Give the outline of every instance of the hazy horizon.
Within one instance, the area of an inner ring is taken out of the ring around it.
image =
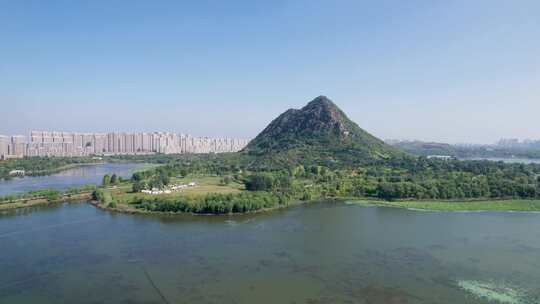
[[[290,108],[300,108],[318,95],[328,95],[354,122],[381,139],[410,139],[454,143],[492,143],[501,138],[540,138],[536,117],[540,110],[540,57],[540,22],[537,15],[540,5],[538,1],[463,1],[423,2],[379,1],[375,3],[352,1],[274,1],[260,4],[248,1],[182,3],[177,1],[139,2],[75,1],[25,2],[6,1],[0,4],[0,105],[3,110],[0,134],[27,134],[32,130],[95,132],[120,131],[164,131],[188,133],[198,136],[252,138],[278,115]]]

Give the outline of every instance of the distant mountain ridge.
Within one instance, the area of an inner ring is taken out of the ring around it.
[[[264,160],[281,164],[303,163],[308,164],[313,163],[330,165],[335,164],[345,164],[371,162],[405,155],[403,152],[389,145],[362,129],[347,117],[347,115],[326,96],[319,96],[300,109],[289,109],[271,122],[256,138],[252,140],[242,152],[259,157]]]
[[[387,142],[396,148],[417,156],[426,156],[439,155],[450,156],[458,158],[508,158],[512,159],[515,158],[536,159],[540,159],[540,149],[515,147],[506,147],[498,145],[471,145],[467,146],[461,145],[454,145],[445,143],[415,141],[397,141]]]

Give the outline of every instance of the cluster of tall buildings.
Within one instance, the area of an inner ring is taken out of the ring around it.
[[[513,138],[503,138],[498,141],[496,145],[497,147],[506,148],[513,148],[532,149],[540,149],[540,140],[527,139],[521,140]]]
[[[196,137],[188,135],[164,132],[144,133],[82,133],[60,132],[32,131],[28,140],[26,136],[17,135],[8,137],[0,134],[0,159],[45,156],[61,156],[65,157],[95,155],[120,155],[161,153],[166,154],[195,153],[215,153],[236,152],[242,149],[248,144],[249,140],[239,139]]]

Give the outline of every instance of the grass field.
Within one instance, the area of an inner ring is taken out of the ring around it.
[[[145,163],[143,166],[143,167],[135,169],[130,172],[132,174],[139,172],[142,172],[151,169],[161,166],[163,165],[159,164]]]
[[[174,178],[171,183],[178,184],[187,184],[191,182],[195,182],[197,186],[193,188],[189,188],[177,193],[188,195],[204,195],[210,193],[231,193],[238,192],[244,189],[244,185],[232,182],[228,185],[221,185],[221,177],[213,176],[189,176],[185,178]]]
[[[186,197],[202,196],[211,193],[237,193],[244,190],[244,186],[233,182],[228,185],[221,185],[221,177],[213,176],[195,176],[191,175],[184,178],[174,178],[171,180],[171,184],[187,184],[195,181],[196,186],[192,188],[188,188],[180,191],[169,194],[152,195],[143,193],[131,193],[131,186],[121,186],[115,189],[110,189],[110,191],[113,195],[114,199],[121,204],[127,202],[133,201],[134,198],[139,197],[163,198],[183,196]]]
[[[362,204],[363,203],[383,206],[422,210],[445,211],[540,211],[540,200],[493,200],[491,201],[396,201],[392,202],[378,201],[359,201],[358,203]]]

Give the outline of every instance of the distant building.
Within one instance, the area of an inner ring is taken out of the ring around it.
[[[537,150],[540,149],[540,140],[528,139],[523,139],[525,140],[521,141],[518,139],[514,139],[510,138],[512,139],[502,139],[497,142],[496,146],[500,148],[512,148],[529,149],[533,149]]]
[[[511,139],[501,139],[497,144],[498,146],[503,147],[510,148],[518,146],[520,143],[519,139],[513,138],[509,138]]]
[[[454,157],[445,155],[428,155],[427,157],[428,159],[432,159],[449,160],[454,159]]]
[[[6,157],[9,153],[9,147],[10,141],[8,137],[3,135],[0,135],[0,160],[3,159],[7,158]]]
[[[0,136],[0,159],[43,156],[62,156],[66,157],[92,155],[139,154],[158,153],[169,154],[192,153],[219,153],[236,152],[242,149],[248,144],[249,140],[238,139],[195,137],[188,135],[164,132],[144,133],[110,133],[106,134],[96,133],[79,133],[61,132],[31,131],[28,143],[26,137],[18,135],[10,138],[6,136]]]
[[[26,141],[26,137],[21,135],[15,135],[11,137],[11,142],[9,146],[9,155],[16,158],[21,158],[25,156],[26,156],[26,150],[27,146]]]
[[[9,172],[9,175],[12,176],[24,176],[25,174],[25,170],[13,170]]]

